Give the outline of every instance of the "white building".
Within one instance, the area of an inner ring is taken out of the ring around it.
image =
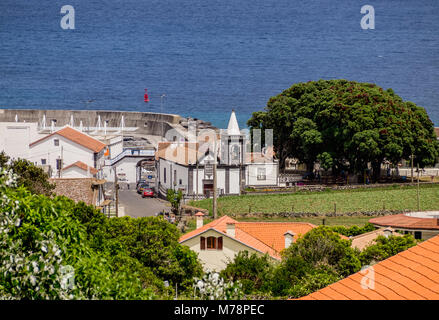
[[[14,122],[0,122],[0,152],[3,151],[11,158],[14,159],[23,158],[27,159],[29,156],[29,144],[34,141],[38,139],[39,136],[37,126],[38,128],[38,123]]]
[[[222,132],[218,143],[210,144],[198,142],[169,142],[159,143],[156,155],[157,186],[160,193],[165,194],[167,189],[182,189],[186,196],[203,195],[210,195],[213,190],[213,161],[216,147],[217,161],[216,171],[217,179],[217,189],[219,194],[237,195],[247,186],[278,186],[278,162],[273,160],[271,151],[249,153],[245,152],[247,140],[245,135],[240,132],[234,111],[232,112],[227,129]]]
[[[46,166],[51,167],[51,177],[64,177],[64,173],[69,177],[79,178],[88,177],[95,174],[104,164],[104,154],[108,151],[105,144],[96,139],[69,126],[65,127],[33,142],[29,144],[29,154],[26,158],[37,165]]]

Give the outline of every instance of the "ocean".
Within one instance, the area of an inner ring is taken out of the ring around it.
[[[280,0],[63,0],[26,1],[22,0],[0,0],[0,108],[84,109],[118,110],[173,113],[205,120],[220,128],[226,127],[231,110],[235,109],[240,126],[244,128],[252,112],[262,110],[270,97],[278,94],[295,83],[313,80],[341,78],[364,82],[372,82],[384,88],[391,88],[404,99],[412,101],[426,109],[435,125],[439,124],[439,0],[382,0],[378,1],[336,0],[312,0],[302,1]],[[360,23],[362,16],[360,10],[363,5],[373,5],[375,12],[375,29],[362,30]],[[63,5],[71,5],[75,10],[75,30],[63,30],[59,22],[64,15],[60,12]],[[149,91],[150,103],[144,103],[143,97],[145,87]]]

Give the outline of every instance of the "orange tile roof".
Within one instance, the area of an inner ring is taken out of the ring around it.
[[[74,166],[75,166],[85,171],[88,171],[90,168],[90,171],[93,175],[97,173],[98,171],[98,170],[92,167],[90,167],[86,164],[80,161],[76,161],[76,162],[72,164],[67,166],[62,169],[63,171]]]
[[[180,143],[170,142],[160,142],[158,145],[158,149],[155,154],[156,161],[161,158],[180,164],[186,165],[191,164],[195,164],[197,159],[197,152],[198,154],[198,159],[200,159],[204,153],[196,150],[197,143],[192,143],[184,142]]]
[[[315,225],[309,223],[291,222],[238,222],[235,226],[253,236],[279,252],[285,248],[285,242],[284,235],[287,231],[291,231],[297,235],[293,238],[296,239],[301,235],[304,235],[312,229],[316,227]]]
[[[397,214],[395,215],[390,215],[374,218],[369,220],[369,222],[375,225],[384,226],[388,226],[396,228],[421,229],[439,229],[439,224],[437,218],[426,218],[414,217],[408,216],[404,214]]]
[[[439,235],[432,238],[372,266],[374,274],[370,272],[365,273],[358,272],[346,278],[302,298],[304,300],[426,300],[435,300],[439,299]],[[363,288],[362,282],[371,286]],[[373,279],[373,282],[366,282],[365,279]]]
[[[75,129],[68,126],[63,128],[44,137],[38,140],[33,142],[29,145],[30,147],[40,142],[41,142],[54,135],[59,135],[80,145],[96,153],[100,152],[100,151],[106,147],[106,145],[98,140]]]
[[[231,218],[226,215],[180,237],[179,241],[181,243],[210,229],[214,229],[219,232],[226,234],[226,227],[227,223],[231,223],[235,224],[235,239],[261,252],[266,253],[275,258],[280,260],[280,253],[285,247],[285,243],[284,236],[285,232],[290,231],[294,232],[298,236],[304,234],[317,226],[307,223],[291,222],[239,222]]]

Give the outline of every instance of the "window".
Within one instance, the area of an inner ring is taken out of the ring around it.
[[[42,165],[46,165],[46,159],[41,159],[41,163]]]
[[[58,170],[62,169],[62,160],[60,159],[56,159],[56,169]]]
[[[207,237],[207,249],[215,249],[216,247],[216,238],[214,237]]]
[[[211,236],[206,238],[204,237],[200,237],[200,250],[206,250],[206,248],[212,250],[222,250],[223,248],[223,238],[221,237],[215,237]]]
[[[175,169],[174,172],[174,178],[173,182],[174,180],[174,185],[176,185],[177,179],[177,173]]]
[[[266,180],[266,169],[264,168],[257,168],[257,180]]]
[[[59,139],[54,139],[54,144],[55,146],[59,146]]]
[[[415,231],[414,234],[415,239],[422,239],[422,232],[418,231]]]
[[[166,168],[164,168],[163,176],[164,182],[165,184],[166,182]]]
[[[181,187],[182,183],[182,179],[179,179],[179,184]]]

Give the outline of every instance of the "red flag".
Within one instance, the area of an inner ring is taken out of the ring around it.
[[[149,97],[147,93],[147,89],[145,89],[144,100],[145,103],[148,103],[149,101]]]

